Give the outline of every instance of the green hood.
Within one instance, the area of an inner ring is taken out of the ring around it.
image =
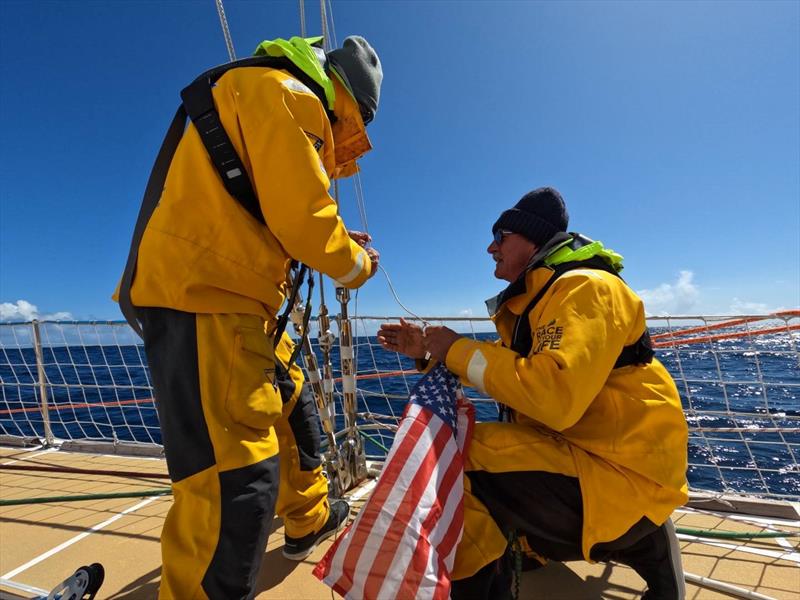
[[[327,110],[333,111],[335,99],[335,94],[333,82],[325,71],[315,48],[324,56],[322,49],[323,37],[302,38],[296,36],[286,40],[280,38],[273,40],[266,40],[260,43],[254,52],[254,56],[262,56],[285,57],[291,61],[314,81],[319,84],[324,91],[327,103]]]

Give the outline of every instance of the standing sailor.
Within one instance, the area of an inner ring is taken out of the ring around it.
[[[162,534],[162,573],[160,598],[251,599],[275,512],[285,520],[285,557],[300,561],[345,522],[350,507],[343,500],[328,502],[327,482],[321,470],[319,428],[313,398],[297,365],[289,364],[294,349],[278,311],[290,292],[289,268],[294,259],[328,275],[347,288],[358,288],[377,271],[379,254],[366,246],[370,236],[347,231],[328,192],[331,179],[356,173],[356,160],[372,148],[364,128],[377,111],[382,71],[376,52],[363,38],[354,36],[326,55],[318,46],[321,38],[266,41],[259,45],[256,56],[206,72],[182,92],[183,101],[152,172],[118,298],[128,321],[143,334],[174,497]],[[193,123],[182,131],[187,112]]]

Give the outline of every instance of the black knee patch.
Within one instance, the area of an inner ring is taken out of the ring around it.
[[[312,471],[321,465],[320,452],[321,439],[319,425],[319,419],[313,393],[309,384],[304,384],[299,397],[288,419],[289,424],[292,430],[297,446],[301,471]]]
[[[177,482],[215,465],[215,456],[205,420],[201,400],[197,347],[196,314],[162,308],[138,308],[136,312],[143,325],[145,351],[151,375],[169,474],[173,482]]]
[[[255,464],[219,474],[221,493],[221,519],[218,545],[202,581],[202,588],[211,600],[250,599],[261,564],[274,514],[279,485],[279,457],[275,456]]]

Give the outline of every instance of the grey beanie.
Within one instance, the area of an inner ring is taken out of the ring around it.
[[[341,48],[333,50],[327,54],[327,58],[341,76],[359,104],[365,124],[370,122],[374,117],[378,107],[380,88],[383,76],[381,64],[376,52],[362,36],[350,36],[345,39]]]
[[[563,199],[558,191],[550,187],[542,187],[529,192],[522,197],[514,207],[503,212],[492,228],[493,233],[500,229],[505,229],[522,235],[540,247],[550,240],[556,233],[566,231],[569,219]]]

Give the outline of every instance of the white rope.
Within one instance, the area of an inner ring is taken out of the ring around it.
[[[236,60],[235,51],[224,9],[223,2],[222,0],[215,0],[216,6],[220,21],[230,61],[232,62]]]
[[[379,269],[383,272],[390,290],[394,298],[398,305],[410,315],[416,319],[427,325],[428,321],[422,317],[421,317],[406,307],[400,300],[397,294],[391,281],[387,271],[383,266],[379,264]]]

